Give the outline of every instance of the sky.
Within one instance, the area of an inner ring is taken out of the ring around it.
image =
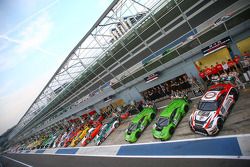
[[[42,90],[57,69],[70,52],[97,20],[112,2],[114,0],[76,0],[72,1],[68,0],[0,0],[0,79],[0,135],[13,126],[18,122]]]

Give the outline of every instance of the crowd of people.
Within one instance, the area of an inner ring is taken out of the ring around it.
[[[240,68],[240,58],[239,56],[235,56],[234,59],[228,59],[228,61],[227,62],[223,61],[219,63],[220,62],[216,62],[216,64],[212,65],[209,67],[205,66],[204,69],[201,69],[199,75],[204,81],[210,80],[213,75],[221,75],[223,73],[227,73],[227,74],[232,71],[236,71],[239,72]]]
[[[143,96],[146,102],[147,101],[154,101],[158,99],[163,97],[167,97],[176,96],[182,94],[187,94],[191,87],[190,79],[189,79],[187,75],[184,75],[177,77],[174,79],[163,83],[147,90],[143,92]]]
[[[217,62],[209,67],[205,65],[204,69],[201,69],[199,75],[207,85],[212,84],[215,82],[217,82],[222,78],[232,77],[235,79],[235,83],[238,88],[245,88],[245,83],[241,80],[239,76],[243,73],[250,70],[250,54],[246,51],[243,56],[239,56],[237,55],[232,59],[228,59],[227,61]],[[187,94],[191,89],[193,82],[193,78],[189,78],[186,74],[181,76],[177,77],[174,79],[165,82],[152,88],[148,89],[142,93],[145,101],[154,101],[163,97],[170,97],[182,95],[187,95]]]
[[[249,60],[250,62],[249,56],[245,56],[241,57],[237,55],[232,59],[228,59],[228,61],[227,62],[223,61],[219,63],[220,62],[218,62],[210,67],[205,66],[205,68],[201,70],[200,71],[199,76],[206,82],[204,83],[210,84],[213,82],[217,82],[219,79],[224,78],[230,76],[235,78],[235,84],[236,84],[238,88],[245,88],[245,84],[242,81],[239,76],[243,73],[249,70]]]

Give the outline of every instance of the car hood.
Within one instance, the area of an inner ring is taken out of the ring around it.
[[[206,111],[196,110],[194,114],[193,115],[194,120],[195,122],[199,121],[200,122],[204,122],[204,123],[208,121],[206,120],[208,120],[215,115],[216,111]]]

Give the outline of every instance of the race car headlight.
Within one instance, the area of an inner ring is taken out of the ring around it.
[[[212,121],[211,121],[208,127],[209,128],[211,128],[213,124],[214,120]]]

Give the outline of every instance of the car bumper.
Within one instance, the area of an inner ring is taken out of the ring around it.
[[[164,133],[162,129],[162,131],[158,131],[154,129],[153,128],[152,134],[153,132],[153,137],[157,139],[167,140],[171,138],[171,135],[170,134],[166,132]]]
[[[191,126],[191,128],[195,133],[200,134],[205,136],[209,136],[214,135],[218,133],[219,129],[215,126],[211,128],[204,128],[200,126]]]
[[[137,141],[137,138],[132,134],[128,135],[127,133],[125,136],[125,140],[128,142],[133,143]]]

